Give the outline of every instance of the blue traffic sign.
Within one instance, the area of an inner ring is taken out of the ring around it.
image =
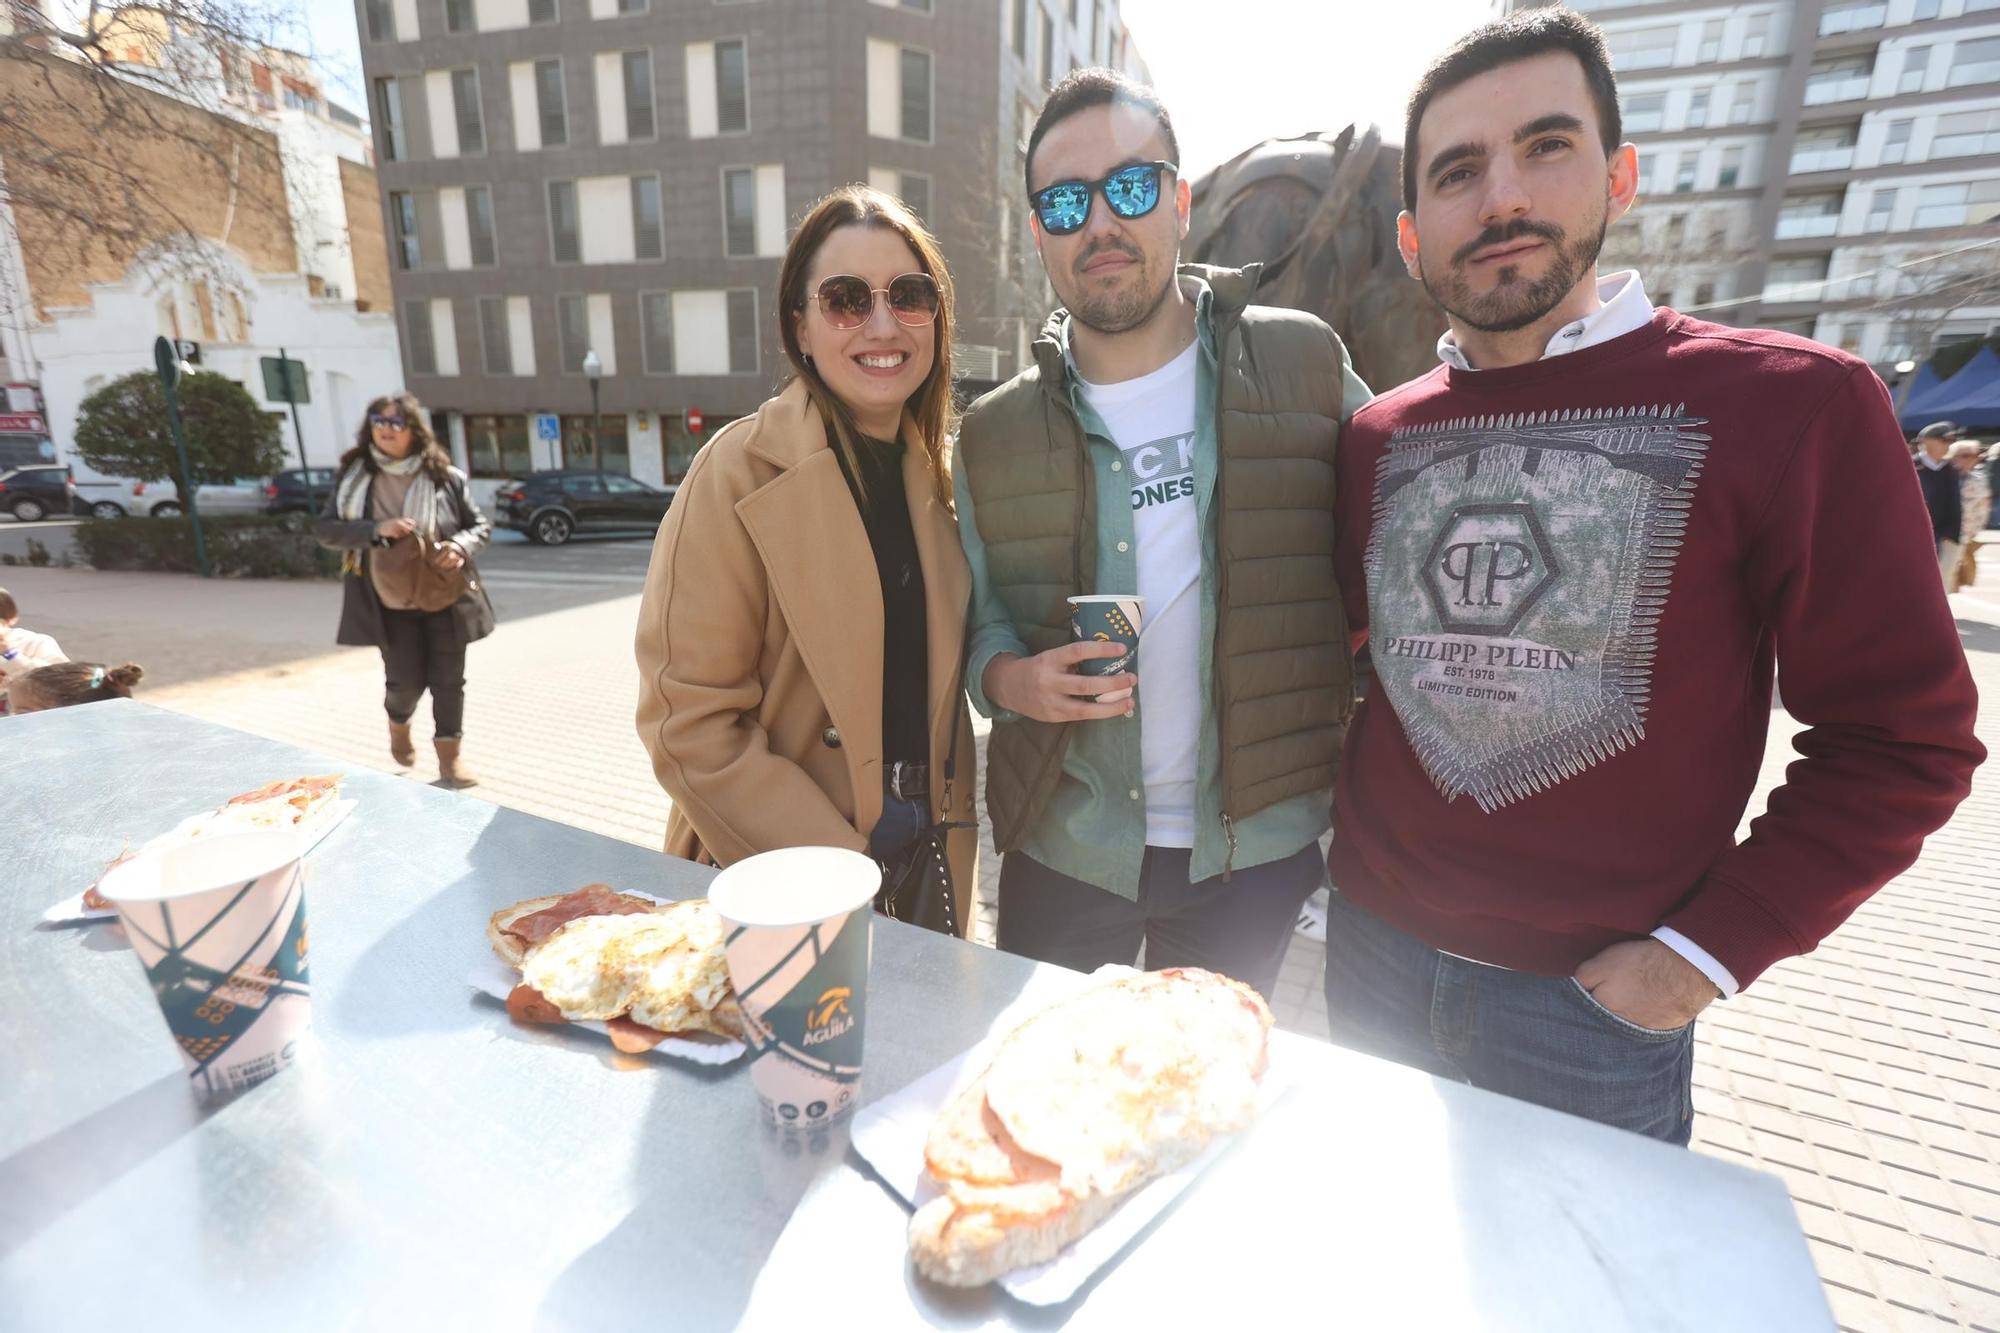
[[[555,414],[537,414],[535,418],[535,433],[538,440],[546,442],[557,442],[561,438],[559,417]]]

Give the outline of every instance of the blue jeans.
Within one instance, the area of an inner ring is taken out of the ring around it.
[[[1693,1022],[1668,1032],[1640,1027],[1608,1011],[1571,977],[1551,977],[1494,967],[1446,955],[1347,902],[1336,891],[1329,908],[1325,988],[1332,1039],[1337,1043],[1433,1074],[1685,1146],[1692,1129]]]
[[[1257,866],[1236,868],[1227,881],[1218,876],[1190,883],[1191,849],[1146,847],[1143,856],[1137,902],[1059,873],[1016,850],[1003,856],[999,887],[997,944],[1004,951],[1089,972],[1107,963],[1134,964],[1143,940],[1146,968],[1202,967],[1236,979],[1271,997],[1301,904],[1324,882],[1324,862],[1315,842],[1291,856]]]
[[[931,821],[926,801],[904,799],[885,793],[882,813],[870,835],[869,854],[879,860],[886,860],[905,849]]]

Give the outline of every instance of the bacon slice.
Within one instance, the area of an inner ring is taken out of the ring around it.
[[[252,791],[239,794],[225,802],[225,807],[280,800],[292,805],[302,815],[310,809],[315,802],[339,786],[339,775],[325,775],[275,781]]]
[[[559,1010],[533,987],[526,984],[520,984],[513,988],[506,999],[506,1009],[516,1022],[539,1024],[562,1023],[566,1022]]]
[[[571,920],[591,916],[639,914],[651,911],[655,904],[619,894],[604,884],[592,884],[567,895],[548,907],[516,919],[503,927],[503,933],[520,939],[525,949],[543,942]]]
[[[627,1017],[617,1017],[608,1021],[606,1025],[614,1047],[621,1052],[629,1054],[639,1054],[651,1050],[671,1034],[648,1028]]]

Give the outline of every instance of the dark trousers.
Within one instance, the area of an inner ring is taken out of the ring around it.
[[[466,645],[452,611],[427,612],[383,609],[384,640],[381,649],[385,670],[385,708],[392,721],[408,723],[427,688],[431,695],[436,738],[459,739],[463,730]]]
[[[1295,855],[1195,883],[1189,881],[1191,849],[1147,847],[1136,902],[1059,873],[1016,851],[1003,857],[999,889],[998,945],[1002,950],[1088,972],[1108,963],[1133,964],[1143,940],[1148,969],[1187,966],[1209,969],[1243,982],[1271,997],[1301,903],[1322,883],[1325,866],[1315,843]]]
[[[1692,1129],[1693,1022],[1671,1031],[1643,1028],[1607,1010],[1572,977],[1551,977],[1494,967],[1442,953],[1334,894],[1329,909],[1325,985],[1331,1037],[1339,1044],[1447,1078],[1685,1146]]]

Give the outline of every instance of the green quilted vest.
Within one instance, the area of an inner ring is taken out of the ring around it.
[[[1330,788],[1353,699],[1353,668],[1346,617],[1333,571],[1335,446],[1342,409],[1344,351],[1324,323],[1300,311],[1248,305],[1257,272],[1182,266],[1210,283],[1217,358],[1218,471],[1214,685],[1225,822],[1235,822],[1286,798]],[[1057,311],[1034,344],[1036,364],[973,404],[962,420],[958,442],[993,585],[1031,653],[1070,641],[1067,597],[1094,592],[1096,499],[1084,432],[1071,402]],[[1018,848],[1060,780],[1069,726],[1025,719],[996,723],[988,743],[987,798],[997,849]]]

